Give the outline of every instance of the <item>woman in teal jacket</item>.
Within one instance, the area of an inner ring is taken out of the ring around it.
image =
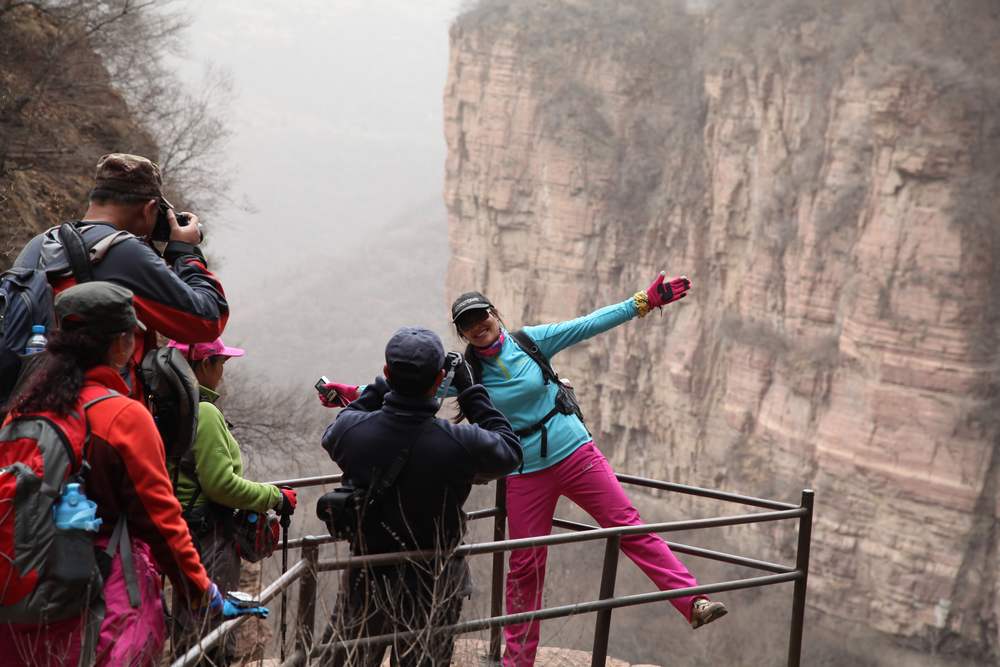
[[[558,498],[564,495],[590,513],[602,527],[637,525],[643,522],[619,483],[608,461],[594,444],[592,436],[556,382],[547,380],[540,367],[505,327],[492,303],[478,291],[461,295],[452,306],[452,319],[460,336],[468,343],[466,358],[498,409],[508,418],[522,440],[524,467],[507,479],[507,508],[510,539],[549,535]],[[662,272],[650,287],[617,304],[610,305],[585,316],[560,323],[527,327],[523,329],[547,360],[564,349],[686,296],[691,283],[684,277],[667,280]],[[698,585],[694,577],[657,534],[623,536],[620,547],[662,591]],[[508,614],[540,609],[547,553],[546,547],[516,550],[511,553],[506,593]],[[539,637],[539,621],[507,626],[504,667],[525,667],[533,664]],[[687,596],[670,601],[695,629],[726,614],[725,606],[704,596]],[[357,386],[330,383],[326,389],[336,391],[339,400],[320,399],[329,407],[356,399]]]
[[[175,491],[206,569],[224,593],[239,588],[240,558],[233,534],[233,510],[246,510],[263,513],[270,509],[291,514],[296,504],[295,490],[244,479],[241,450],[216,402],[219,398],[217,391],[223,379],[224,365],[230,358],[244,356],[244,350],[225,346],[220,338],[210,343],[202,343],[191,346],[171,341],[169,345],[180,350],[188,360],[200,384],[201,401],[199,405],[198,426],[191,457],[181,462],[179,471],[170,470],[176,481]],[[173,649],[175,657],[181,655],[200,637],[211,629],[204,619],[185,612],[176,602],[173,606],[175,626]],[[219,651],[209,657],[209,664],[227,665],[235,658],[236,633],[231,633]]]

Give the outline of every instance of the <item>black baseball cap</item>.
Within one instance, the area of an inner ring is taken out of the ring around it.
[[[455,300],[451,308],[452,320],[455,324],[460,316],[467,312],[475,310],[489,309],[495,307],[482,293],[475,291],[464,293]]]
[[[418,394],[428,389],[444,365],[445,353],[441,338],[435,333],[422,327],[405,327],[396,331],[387,343],[385,350],[385,358],[389,371],[389,382],[393,389],[405,394]]]
[[[93,281],[69,287],[55,298],[54,309],[57,323],[62,330],[71,330],[85,327],[95,329],[108,334],[129,331],[137,327],[142,330],[147,329],[137,318],[133,305],[133,292],[125,287],[105,281]]]

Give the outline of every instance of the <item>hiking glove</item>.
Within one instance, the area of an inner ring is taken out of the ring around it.
[[[652,309],[661,307],[685,297],[691,285],[688,277],[682,276],[666,280],[666,272],[661,272],[650,286],[643,292],[637,292],[634,297],[639,316],[643,317]]]
[[[210,586],[204,594],[202,600],[198,601],[194,599],[191,600],[191,608],[195,611],[208,611],[206,612],[213,615],[222,614],[224,607],[224,600],[216,584],[211,581]]]
[[[336,383],[329,383],[323,386],[323,390],[319,394],[320,401],[324,406],[329,408],[344,407],[355,400],[359,397],[359,386]]]
[[[467,361],[462,356],[455,368],[455,373],[452,381],[452,385],[459,394],[473,385],[474,381],[472,370]]]
[[[278,508],[279,514],[289,516],[293,514],[297,504],[297,494],[296,490],[290,487],[278,487],[282,498]]]

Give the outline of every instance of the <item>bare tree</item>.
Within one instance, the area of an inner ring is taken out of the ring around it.
[[[202,213],[216,212],[221,203],[230,201],[228,194],[232,185],[229,170],[220,169],[231,133],[226,121],[234,89],[231,74],[225,70],[209,66],[205,70],[201,83],[193,93],[179,93],[167,96],[155,112],[146,117],[147,124],[152,130],[160,148],[160,164],[172,190],[183,194],[185,200]]]
[[[51,156],[72,152],[74,147],[53,146],[57,141],[39,141],[47,132],[49,105],[54,102],[63,108],[78,106],[82,110],[94,104],[94,96],[106,95],[109,86],[115,88],[149,135],[141,144],[160,146],[159,159],[172,193],[186,205],[210,211],[227,200],[230,183],[222,158],[230,133],[225,122],[233,92],[231,75],[216,68],[207,68],[203,82],[189,93],[165,64],[166,56],[182,48],[181,37],[190,20],[171,0],[4,0],[0,4],[0,62],[19,62],[20,76],[0,76],[0,179],[9,171],[34,168]]]

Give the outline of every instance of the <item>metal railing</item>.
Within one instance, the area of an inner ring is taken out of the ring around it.
[[[289,548],[302,549],[302,557],[260,594],[265,604],[299,580],[299,589],[294,648],[283,666],[301,665],[336,646],[386,645],[419,635],[461,634],[490,629],[489,660],[499,664],[502,626],[596,612],[591,667],[598,667],[606,663],[612,613],[614,609],[692,596],[794,582],[792,615],[790,622],[787,665],[793,667],[800,666],[813,513],[814,493],[808,489],[802,491],[800,505],[620,474],[616,476],[623,484],[714,499],[761,508],[769,511],[699,519],[607,528],[554,518],[553,525],[573,532],[512,540],[505,540],[506,508],[504,479],[496,483],[496,507],[468,513],[468,519],[494,518],[493,541],[464,545],[452,551],[455,556],[492,555],[490,617],[431,629],[347,640],[315,642],[314,637],[318,573],[430,559],[441,555],[431,551],[399,552],[323,560],[319,558],[320,546],[335,541],[329,536],[310,536],[288,541]],[[672,551],[763,571],[770,574],[685,588],[615,597],[615,587],[621,540],[626,536],[798,519],[798,535],[794,567],[668,541]],[[502,615],[504,562],[503,553],[517,549],[576,543],[606,540],[599,599],[508,615]],[[171,667],[189,667],[204,653],[211,650],[224,636],[246,621],[246,616],[224,622],[173,663]],[[341,474],[279,481],[271,483],[299,488],[340,482]]]

